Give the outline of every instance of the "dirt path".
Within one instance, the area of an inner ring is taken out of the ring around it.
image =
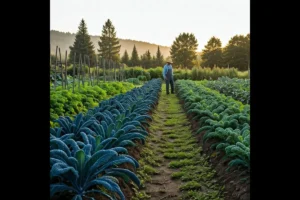
[[[188,200],[199,199],[222,199],[223,192],[223,188],[216,184],[215,176],[215,172],[209,165],[204,155],[201,155],[202,150],[196,142],[195,137],[191,135],[190,124],[175,94],[166,95],[165,84],[162,84],[162,91],[158,105],[152,116],[153,120],[150,125],[150,134],[142,151],[139,162],[141,167],[138,172],[138,176],[142,180],[143,186],[142,190],[137,191],[137,195],[132,199],[168,200],[183,199]]]

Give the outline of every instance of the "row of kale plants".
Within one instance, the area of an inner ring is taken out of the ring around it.
[[[211,81],[203,81],[204,84],[205,82],[205,86],[218,91],[221,93],[227,95],[225,96],[230,96],[236,100],[240,101],[245,104],[249,104],[250,102],[250,79],[242,79],[225,77],[221,77],[217,79],[219,80]]]
[[[59,127],[50,128],[50,197],[53,199],[62,196],[77,200],[84,199],[93,199],[98,195],[111,199],[126,199],[120,187],[121,182],[129,185],[135,183],[139,188],[140,182],[135,173],[135,169],[139,167],[138,163],[133,157],[128,154],[128,147],[136,145],[135,141],[138,140],[143,143],[148,133],[148,121],[152,119],[149,113],[157,103],[162,83],[160,79],[153,79],[141,87],[135,88],[128,92],[100,102],[98,107],[89,110],[85,115],[81,113],[75,116],[74,120],[67,116],[58,118]],[[133,171],[124,167],[120,167],[124,164],[128,166],[132,166]]]
[[[193,122],[196,122],[197,129],[196,134],[203,134],[202,140],[203,144],[207,143],[209,140],[210,149],[219,152],[225,152],[225,156],[222,158],[231,160],[228,164],[227,170],[234,166],[241,168],[249,172],[250,168],[250,106],[247,104],[245,105],[238,101],[219,93],[219,92],[206,87],[204,85],[188,80],[179,80],[175,82],[179,97],[184,103],[184,107]]]

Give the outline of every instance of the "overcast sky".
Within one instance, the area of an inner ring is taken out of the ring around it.
[[[250,31],[250,0],[51,0],[50,23],[50,29],[65,32],[76,33],[81,19],[83,18],[87,24],[89,35],[100,35],[104,24],[107,19],[111,20],[116,29],[118,38],[142,41],[167,46],[171,46],[176,37],[181,33],[186,32],[194,34],[198,41],[198,50],[201,51],[212,36],[220,38],[223,46],[227,44],[231,37],[237,34],[248,34]]]

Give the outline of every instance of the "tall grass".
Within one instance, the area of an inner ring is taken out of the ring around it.
[[[244,72],[240,73],[239,72],[237,69],[233,68],[222,68],[216,67],[212,69],[210,68],[195,67],[191,69],[193,70],[186,70],[188,71],[187,74],[185,69],[183,69],[175,70],[175,78],[180,79],[202,80],[206,79],[207,80],[216,80],[220,77],[225,76],[232,78],[243,78],[247,76],[249,76],[248,75],[247,71],[245,74]],[[186,74],[188,76],[182,76],[182,74]]]
[[[238,77],[241,78],[245,79],[249,78],[249,75],[248,71],[243,71],[245,72],[239,71],[238,72]]]

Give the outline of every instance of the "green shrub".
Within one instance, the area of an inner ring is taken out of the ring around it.
[[[141,75],[137,77],[139,80],[140,81],[147,81],[147,80],[146,76],[142,75]]]
[[[67,68],[67,74],[71,76],[73,76],[73,65],[71,65],[71,66]],[[89,70],[89,67],[87,66],[83,67],[82,65],[82,69],[84,69],[85,74],[88,74]],[[79,68],[78,64],[75,69],[75,75],[77,76]],[[92,67],[91,70],[93,69]]]
[[[155,68],[151,68],[147,70],[150,74],[151,79],[158,78],[162,78],[162,72],[163,68],[161,67],[157,67]]]
[[[215,67],[213,69],[209,68],[195,67],[191,69],[193,70],[179,69],[175,69],[174,72],[174,78],[178,80],[179,79],[201,80],[216,80],[220,77],[225,76],[232,78],[238,77],[241,76],[246,76],[243,74],[240,75],[240,73],[237,69],[233,68],[227,69],[229,68],[225,68]]]
[[[135,85],[139,85],[140,83],[139,79],[137,78],[130,78],[125,80],[127,81],[125,82],[129,82],[134,84]]]

